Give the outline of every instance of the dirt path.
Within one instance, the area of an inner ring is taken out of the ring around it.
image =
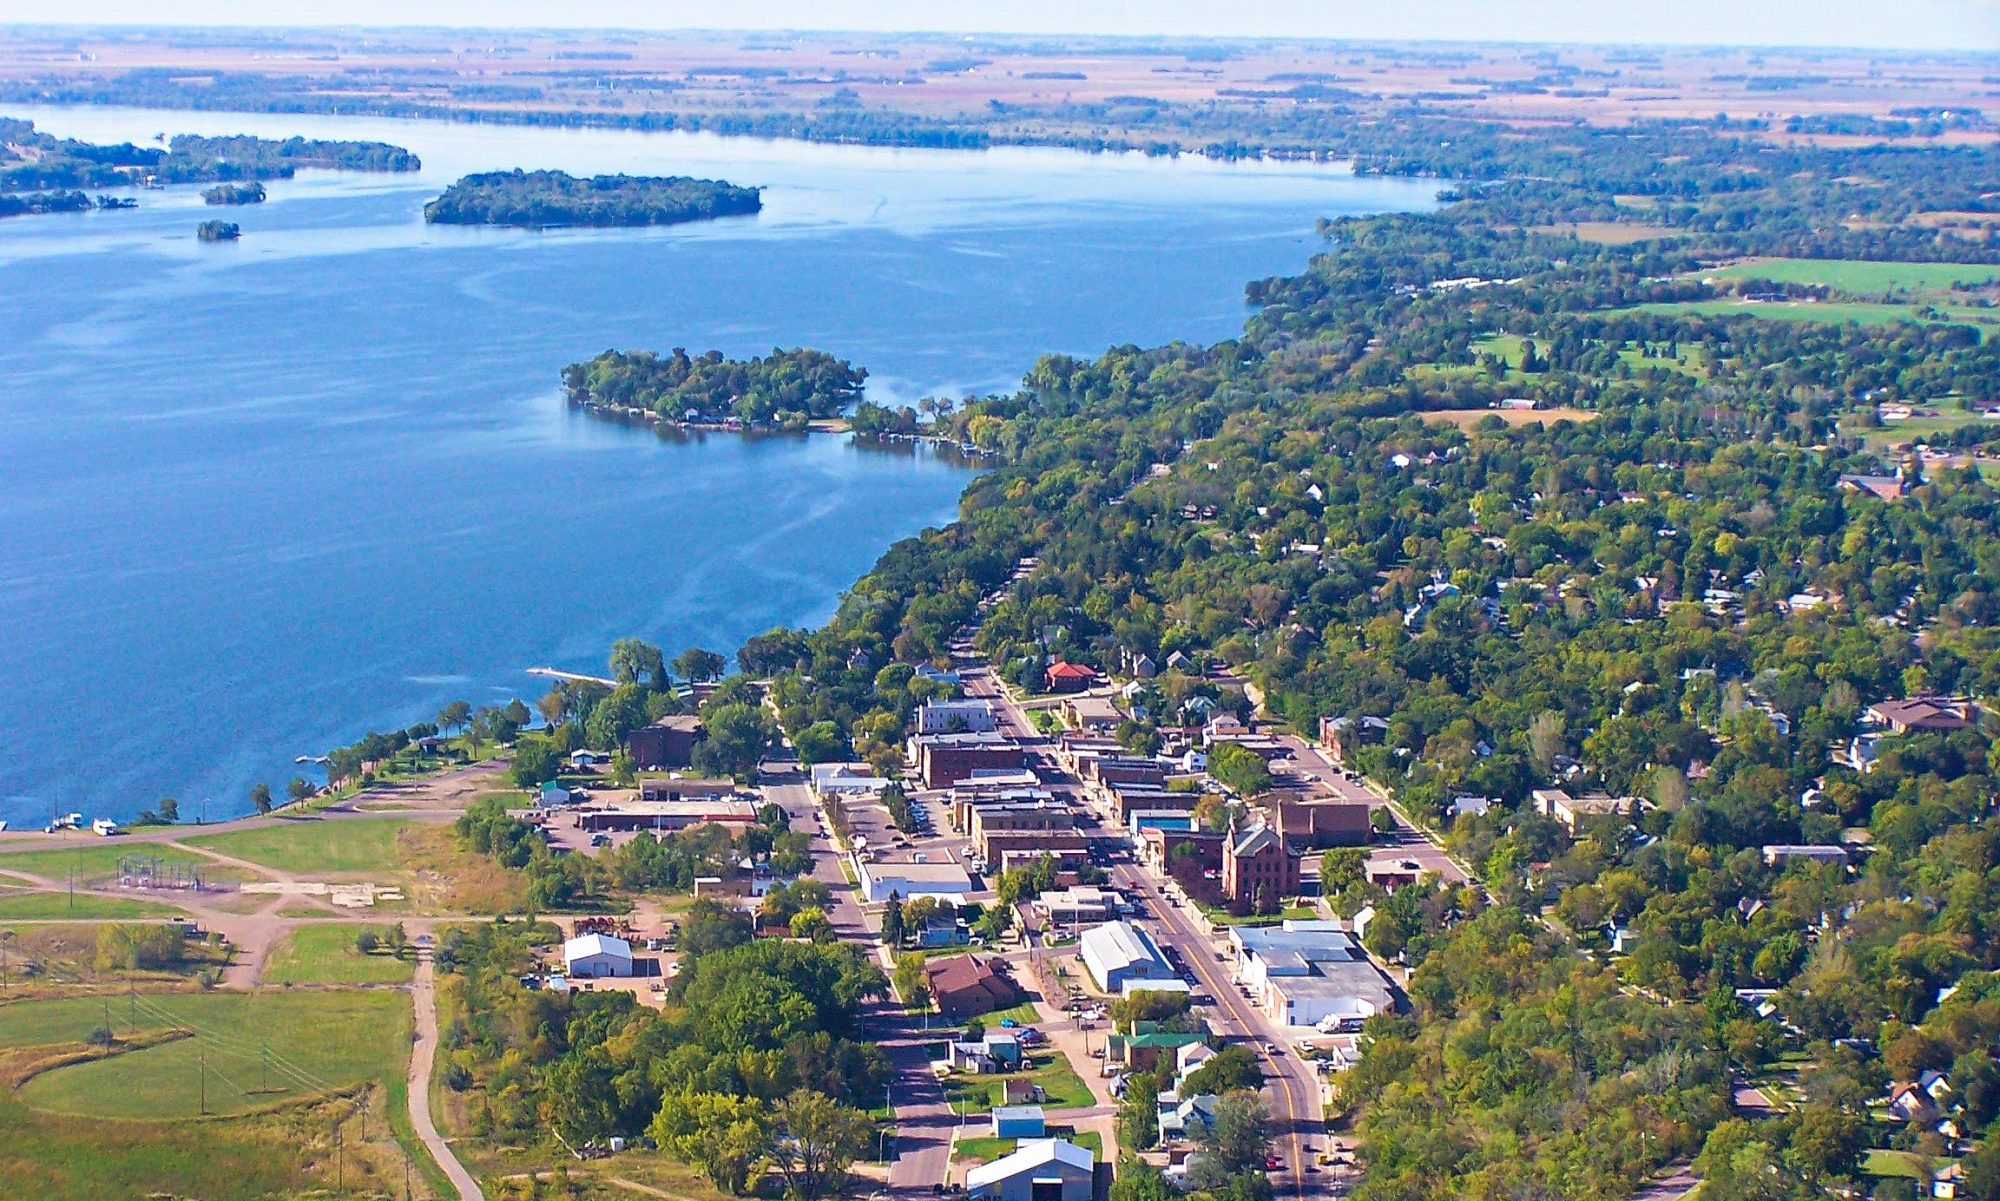
[[[409,1116],[414,1129],[434,1159],[452,1182],[461,1201],[485,1201],[478,1183],[457,1158],[435,1125],[430,1107],[430,1085],[438,1038],[434,968],[431,948],[420,947],[411,989],[415,1013],[414,1038],[409,1066],[408,1093]]]

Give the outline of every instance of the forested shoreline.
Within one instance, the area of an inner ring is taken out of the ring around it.
[[[100,145],[55,137],[36,129],[33,122],[0,116],[0,145],[18,148],[0,158],[0,192],[129,186],[147,182],[166,184],[289,179],[301,168],[402,172],[420,169],[420,160],[405,149],[378,142],[316,140],[297,137],[279,140],[242,136],[218,137],[178,134],[163,148],[130,144]]]

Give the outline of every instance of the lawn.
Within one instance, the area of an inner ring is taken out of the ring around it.
[[[265,984],[328,984],[341,985],[400,984],[410,980],[414,970],[413,961],[393,957],[384,951],[364,955],[356,948],[356,937],[363,929],[373,929],[380,937],[388,927],[341,923],[308,925],[297,928],[272,954],[262,977]]]
[[[1821,286],[1850,295],[1876,297],[1888,292],[1911,291],[1938,292],[1952,290],[1961,285],[1977,286],[2000,280],[2000,266],[1939,263],[1883,262],[1878,261],[1774,258],[1748,261],[1701,273],[1707,279],[1763,279],[1779,283]]]
[[[148,994],[109,1001],[108,1011],[114,1030],[188,1028],[197,1034],[127,1054],[79,1063],[32,1077],[16,1095],[37,1109],[102,1118],[164,1119],[196,1116],[204,1080],[210,1113],[230,1113],[268,1107],[327,1089],[376,1079],[399,1090],[409,1047],[411,1015],[407,998],[393,992],[353,992]],[[99,997],[25,1002],[0,1008],[0,1046],[74,1044],[103,1022],[108,1003]]]
[[[1059,1051],[1045,1050],[1030,1055],[1030,1069],[1023,1072],[977,1075],[953,1073],[944,1081],[947,1097],[958,1112],[975,1115],[988,1113],[999,1102],[1001,1080],[1026,1079],[1043,1088],[1046,1106],[1053,1109],[1083,1107],[1095,1104],[1094,1097],[1085,1081],[1075,1073],[1066,1057]]]
[[[14,852],[0,852],[0,869],[22,872],[52,880],[65,880],[73,869],[80,881],[115,876],[120,856],[132,855],[155,856],[167,863],[196,864],[215,869],[213,862],[193,853],[155,843],[112,839],[95,839],[66,847]]]
[[[1916,1180],[1925,1179],[1924,1158],[1914,1153],[1880,1148],[1873,1148],[1864,1153],[1861,1168],[1863,1174],[1880,1178],[1900,1177]],[[1936,1166],[1942,1166],[1942,1160]]]
[[[256,863],[276,871],[303,874],[373,873],[379,875],[400,872],[404,863],[397,847],[397,834],[407,823],[404,819],[388,817],[361,819],[303,819],[254,828],[185,839],[186,844]]]
[[[979,1017],[987,1030],[998,1030],[1004,1020],[1011,1020],[1022,1025],[1032,1025],[1040,1021],[1040,1015],[1035,1003],[1028,1001],[1024,1001],[1014,1006],[990,1012]]]
[[[60,892],[10,893],[0,895],[0,920],[25,920],[112,919],[162,917],[178,912],[170,906],[149,901]]]
[[[1018,1140],[1013,1137],[986,1136],[960,1137],[954,1144],[952,1158],[956,1161],[972,1161],[988,1164],[1018,1149]],[[1103,1156],[1102,1139],[1096,1131],[1073,1132],[1065,1135],[1054,1133],[1061,1128],[1051,1126],[1050,1137],[1063,1137],[1075,1145],[1088,1149],[1101,1161]]]

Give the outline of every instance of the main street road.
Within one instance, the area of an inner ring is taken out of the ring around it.
[[[1262,1053],[1284,1170],[1273,1178],[1274,1190],[1303,1198],[1312,1194],[1319,1178],[1304,1171],[1325,1128],[1320,1109],[1320,1085],[1311,1065],[1296,1056],[1283,1053],[1280,1033],[1265,1015],[1239,994],[1229,973],[1216,961],[1214,944],[1198,927],[1195,921],[1171,903],[1148,874],[1129,862],[1113,869],[1113,883],[1145,900],[1155,922],[1157,940],[1174,948],[1213,999],[1225,1033],[1234,1033],[1281,1050],[1276,1056]],[[1021,709],[985,666],[961,667],[961,681],[967,695],[994,701],[1000,729],[1042,743]],[[1047,757],[1039,767],[1047,783],[1077,787],[1078,782]]]

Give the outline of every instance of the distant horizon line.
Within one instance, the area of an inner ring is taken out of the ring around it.
[[[923,29],[893,30],[829,27],[789,27],[441,24],[437,23],[287,23],[111,21],[66,22],[0,21],[0,32],[195,31],[206,33],[264,33],[268,34],[408,32],[472,34],[497,33],[647,38],[683,34],[789,38],[800,37],[1012,42],[1043,41],[1185,44],[1251,46],[1296,45],[1355,48],[1395,46],[1614,49],[1689,51],[1761,51],[1807,53],[1841,52],[1902,57],[1953,59],[2000,59],[2000,43],[1984,47],[1878,46],[1831,42],[1721,41],[1646,41],[1564,40],[1525,37],[1451,38],[1412,34],[1393,37],[1308,34],[1237,35],[1190,33],[1131,33]]]

